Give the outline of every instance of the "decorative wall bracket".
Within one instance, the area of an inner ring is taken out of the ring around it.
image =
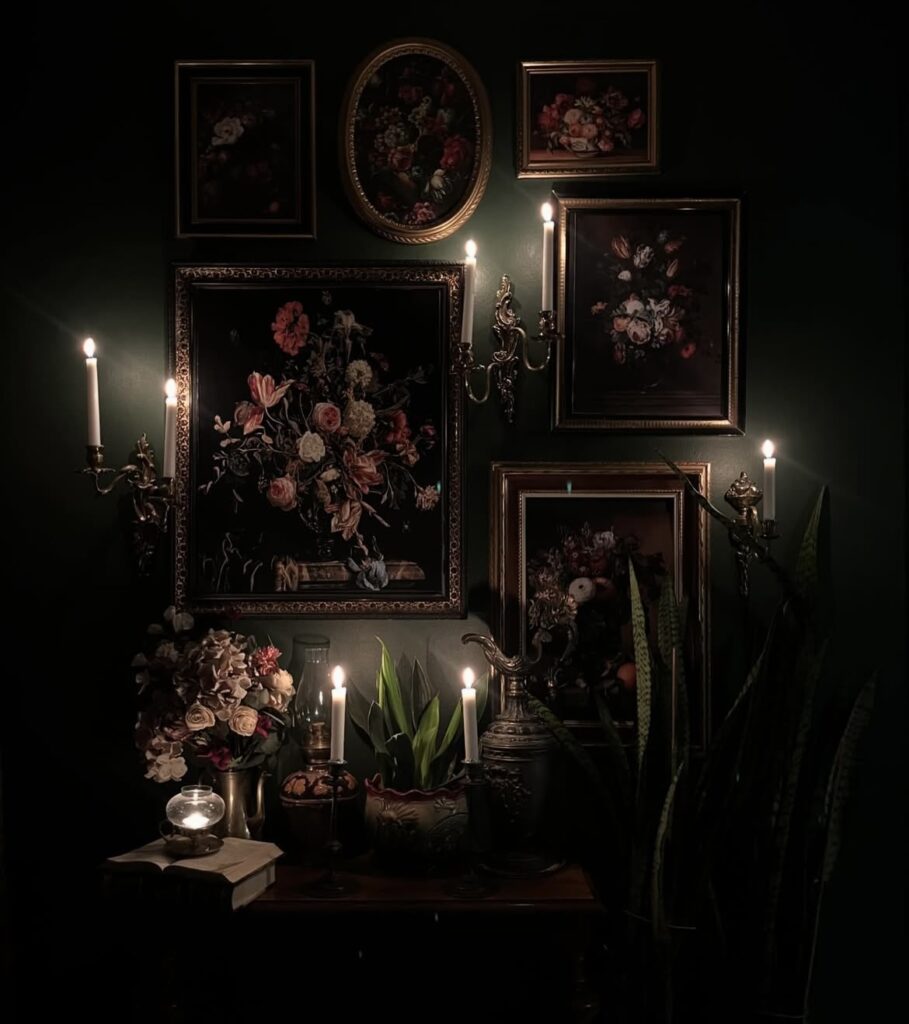
[[[757,541],[771,542],[779,537],[774,519],[760,518],[758,507],[763,498],[763,491],[742,471],[739,477],[730,485],[725,494],[725,500],[734,510],[736,515],[727,532],[735,553],[740,597],[747,598],[750,592],[750,563],[759,556],[755,546],[745,543],[743,534]]]
[[[554,344],[560,336],[555,328],[555,313],[551,310],[539,312],[539,334],[530,339],[513,306],[513,285],[508,275],[503,275],[497,292],[493,332],[499,347],[492,354],[491,363],[481,364],[475,361],[472,345],[462,345],[458,369],[463,376],[469,400],[477,404],[483,404],[490,398],[493,377],[507,422],[512,423],[514,419],[515,389],[520,360],[528,372],[539,372],[548,368]],[[531,362],[530,351],[531,340],[544,345],[542,360],[538,363]],[[485,375],[485,386],[481,393],[475,392],[471,384],[471,376],[475,373]]]
[[[100,495],[110,495],[121,482],[130,490],[133,508],[132,533],[133,548],[139,572],[144,574],[150,570],[160,537],[168,531],[168,520],[173,501],[173,479],[158,476],[154,452],[144,432],[136,443],[133,460],[117,469],[104,466],[104,445],[87,445],[87,467],[81,472],[91,475],[96,493]]]

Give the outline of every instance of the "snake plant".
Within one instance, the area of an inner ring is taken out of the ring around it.
[[[463,714],[460,699],[455,706],[443,732],[441,728],[441,696],[433,690],[419,661],[414,660],[407,683],[403,683],[385,643],[377,637],[380,648],[380,663],[377,671],[374,698],[368,698],[353,686],[349,687],[349,707],[351,719],[360,736],[373,752],[383,787],[403,791],[411,789],[430,791],[441,786],[453,776],[457,761],[456,743],[461,736]],[[482,717],[488,692],[487,677],[483,676],[476,683],[478,720]]]

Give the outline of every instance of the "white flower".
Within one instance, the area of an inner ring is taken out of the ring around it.
[[[221,434],[227,434],[230,430],[232,424],[230,420],[222,421],[220,415],[216,415],[214,418],[214,429]]]
[[[578,577],[571,582],[568,588],[568,596],[573,599],[577,605],[582,605],[591,599],[594,595],[596,587],[592,580],[586,577]]]
[[[366,437],[372,430],[375,424],[375,411],[370,403],[360,400],[354,400],[349,402],[344,412],[343,423],[351,437],[358,440]]]
[[[314,463],[320,461],[324,456],[326,451],[324,441],[320,435],[307,430],[299,439],[297,443],[297,450],[299,458],[306,463]]]
[[[177,633],[188,631],[192,629],[194,625],[194,620],[191,614],[184,612],[178,612],[172,604],[165,611],[163,617],[166,622],[170,623],[173,630]]]
[[[593,539],[595,546],[603,548],[608,552],[613,550],[616,545],[616,539],[613,531],[609,530],[597,532],[594,536]]]
[[[244,128],[240,119],[235,117],[225,117],[214,125],[214,134],[211,141],[211,145],[215,146],[228,145],[234,144],[244,133]]]
[[[440,168],[435,170],[432,175],[430,181],[430,187],[436,191],[440,191],[444,188],[446,181],[445,170]]]
[[[164,754],[149,759],[145,777],[161,783],[179,780],[184,777],[188,769],[185,759],[181,756],[173,757]]]
[[[618,279],[624,281],[629,281],[632,275],[630,271],[626,269],[621,271],[618,275]]]
[[[351,362],[346,369],[345,374],[347,382],[353,386],[358,386],[364,388],[368,387],[372,380],[373,374],[372,369],[365,360],[359,359]]]
[[[293,677],[290,672],[280,669],[275,673],[262,677],[262,684],[268,692],[268,705],[280,711],[285,710],[294,693]]]
[[[327,483],[337,480],[340,476],[340,472],[336,467],[331,467],[320,474],[319,479]]]
[[[637,247],[633,259],[635,267],[642,268],[646,267],[651,261],[654,255],[654,250],[649,246],[641,244]]]

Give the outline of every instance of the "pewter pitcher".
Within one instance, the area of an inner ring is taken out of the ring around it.
[[[245,839],[259,838],[264,820],[264,790],[266,775],[265,771],[257,772],[251,768],[212,772],[212,777],[215,790],[225,802],[225,814],[217,828],[219,835]],[[250,806],[254,788],[255,806]],[[258,779],[254,781],[257,773]]]

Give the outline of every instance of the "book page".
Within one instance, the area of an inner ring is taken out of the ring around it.
[[[234,884],[266,867],[282,855],[282,851],[274,844],[226,837],[221,849],[213,853],[200,857],[175,860],[166,870],[170,873],[177,873],[188,876],[220,878]]]

